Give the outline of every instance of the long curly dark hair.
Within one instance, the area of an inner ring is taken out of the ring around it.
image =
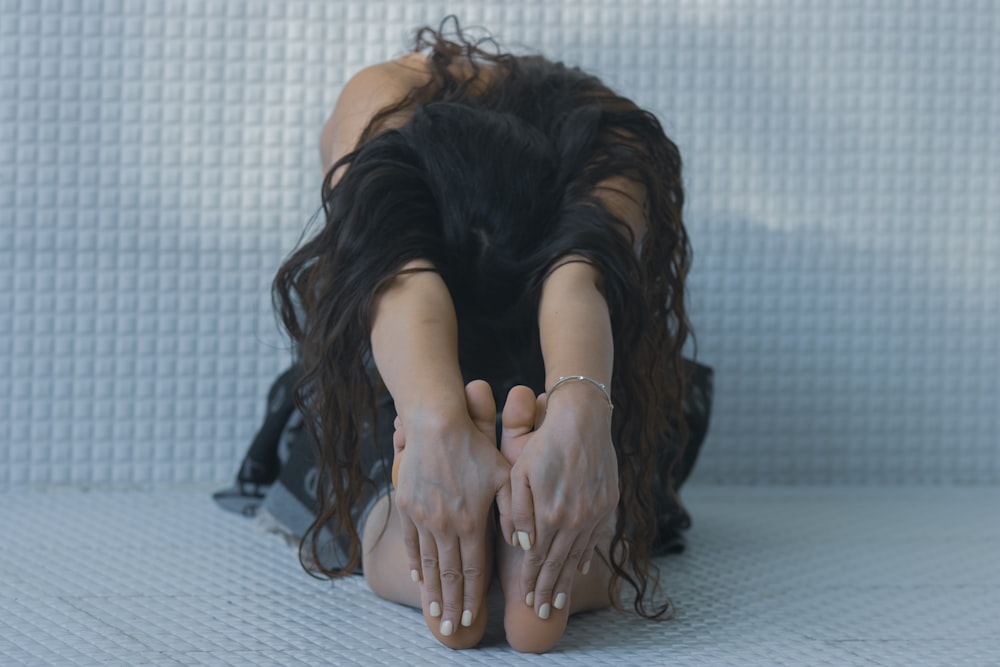
[[[598,78],[539,56],[514,56],[500,51],[491,39],[474,40],[457,28],[452,33],[427,27],[418,30],[413,50],[428,53],[431,80],[373,118],[356,148],[333,166],[322,183],[324,227],[286,260],[273,282],[275,304],[306,368],[297,399],[318,444],[318,515],[302,543],[303,562],[327,577],[340,577],[356,569],[361,559],[360,539],[351,512],[369,480],[360,466],[359,445],[363,432],[374,423],[375,398],[385,388],[370,370],[370,340],[375,300],[381,288],[412,260],[429,260],[450,289],[459,321],[460,341],[503,328],[519,331],[518,345],[537,345],[537,305],[543,280],[558,260],[572,254],[586,259],[600,271],[612,322],[614,351],[612,436],[618,455],[621,496],[615,533],[608,556],[613,574],[610,593],[616,606],[623,581],[635,591],[634,610],[648,619],[669,616],[670,603],[655,601],[660,576],[652,558],[659,527],[653,491],[676,498],[669,475],[687,435],[682,411],[685,383],[680,353],[690,331],[685,305],[685,282],[691,255],[682,215],[684,198],[679,151],[654,116],[608,88]],[[594,189],[611,176],[631,179],[645,187],[647,229],[640,240]],[[348,562],[341,567],[323,566],[317,550],[324,529],[349,537]],[[403,127],[387,128],[386,119],[402,111],[413,114]],[[541,390],[538,370],[520,369],[523,381]],[[335,185],[332,174],[341,166],[349,166]],[[457,64],[471,72],[456,76]]]

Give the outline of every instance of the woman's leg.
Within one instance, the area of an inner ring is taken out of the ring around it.
[[[609,607],[608,586],[610,572],[600,558],[593,558],[590,573],[576,576],[564,610],[552,609],[550,617],[545,620],[539,618],[525,600],[520,588],[519,575],[523,553],[496,536],[494,527],[486,537],[489,554],[493,552],[492,543],[496,545],[497,570],[505,597],[504,625],[508,641],[518,651],[540,653],[554,648],[564,632],[568,618],[573,613]],[[422,608],[419,586],[410,579],[401,528],[389,495],[379,500],[369,515],[363,530],[363,552],[365,577],[373,592],[388,600],[416,608]],[[544,401],[536,402],[532,389],[521,386],[511,391],[504,409],[501,450],[511,463],[515,462],[523,446],[524,436],[533,429],[537,414],[543,414]],[[459,627],[451,636],[440,635],[438,620],[424,614],[428,628],[441,643],[453,648],[467,648],[477,644],[485,631],[487,617],[485,599],[470,628]],[[488,384],[471,382],[467,390],[467,397],[474,420],[485,428],[494,423],[495,410]],[[402,452],[402,442],[396,442],[397,463]],[[607,543],[598,547],[607,554]],[[487,563],[488,572],[494,564]]]
[[[391,494],[380,499],[370,512],[362,532],[363,564],[365,578],[374,593],[388,600],[416,608],[422,608],[419,584],[412,582],[402,532]],[[470,628],[459,625],[449,637],[439,632],[440,619],[430,617],[424,610],[425,622],[432,633],[441,643],[452,648],[468,648],[476,645],[484,634],[487,620],[486,597],[484,592],[483,601]],[[466,397],[473,421],[489,435],[491,441],[495,439],[495,420],[496,410],[491,390],[486,382],[471,382],[466,388]],[[486,571],[493,572],[492,556],[495,527],[491,516],[487,533],[484,537],[488,559]],[[395,453],[394,472],[405,448],[398,430],[394,439]],[[485,585],[489,585],[490,578],[486,578]]]
[[[520,571],[524,552],[519,548],[512,547],[500,537],[496,539],[498,572],[505,599],[504,625],[508,642],[515,649],[522,652],[543,653],[554,647],[563,635],[569,616],[579,612],[610,607],[608,588],[611,572],[600,558],[594,557],[588,575],[577,574],[563,610],[552,608],[548,619],[541,619],[525,599],[527,592],[520,589]],[[520,386],[512,388],[503,410],[503,429],[501,441],[501,451],[512,465],[516,462],[528,434],[544,415],[544,396],[536,400],[533,392],[529,387]],[[598,547],[605,555],[609,546],[606,542]]]

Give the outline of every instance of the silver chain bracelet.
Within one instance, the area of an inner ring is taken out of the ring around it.
[[[572,381],[586,382],[598,388],[604,396],[608,403],[610,409],[613,414],[614,406],[605,384],[599,382],[589,377],[581,375],[575,375],[573,376],[560,376],[557,380],[547,392],[549,396],[558,388],[565,383]]]

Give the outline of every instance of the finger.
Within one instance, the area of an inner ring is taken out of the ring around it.
[[[531,431],[535,421],[536,407],[534,392],[528,387],[519,385],[511,388],[507,396],[502,416],[501,453],[510,465],[515,465],[525,444],[525,438]],[[521,530],[524,544],[530,546],[531,534],[533,527],[533,515],[531,495],[524,476],[517,477],[517,472],[512,469],[508,474],[508,480],[519,479],[521,491],[514,491],[514,484],[510,484],[511,492],[511,501],[508,508],[501,508],[501,526],[505,541],[515,548],[522,546],[516,531]],[[520,510],[520,522],[516,516]],[[498,498],[498,508],[502,499]],[[517,503],[515,496],[521,499]]]
[[[403,533],[403,539],[405,552],[411,579],[416,583],[421,582],[421,565],[419,541],[418,533],[414,523],[400,512],[398,512]]]
[[[584,549],[581,554],[579,565],[579,570],[580,574],[585,575],[589,573],[592,566],[592,562],[598,548],[603,548],[606,552],[614,535],[616,516],[616,511],[612,510],[602,521],[598,523],[597,527],[593,532]]]
[[[538,611],[540,604],[537,600],[536,588],[539,576],[552,542],[553,533],[536,533],[537,541],[533,543],[530,550],[526,550],[522,559],[520,577],[520,585],[525,604]]]
[[[395,420],[395,429],[392,436],[392,441],[394,452],[393,461],[391,471],[391,479],[394,488],[398,486],[399,469],[402,462],[401,454],[405,447],[405,434],[402,428],[402,423],[398,415]]]
[[[513,522],[513,529],[514,533],[511,537],[512,542],[527,552],[531,549],[536,539],[535,530],[535,522],[532,493],[527,477],[515,465],[511,470],[511,515]]]
[[[460,624],[464,627],[470,627],[473,623],[484,598],[489,579],[486,569],[485,535],[482,531],[472,534],[459,537],[462,571],[463,606],[460,616]]]
[[[462,554],[459,541],[456,537],[443,536],[439,535],[437,541],[440,574],[441,606],[442,611],[440,631],[443,636],[451,636],[459,627],[463,611],[464,595],[463,568]]]
[[[575,573],[575,564],[568,566],[568,558],[578,536],[574,536],[567,531],[561,531],[555,535],[546,551],[541,551],[540,563],[538,563],[537,577],[534,582],[534,607],[537,615],[544,620],[549,618],[556,593],[556,586],[565,569],[569,568],[571,572],[570,581]],[[525,561],[529,560],[526,556]]]
[[[513,519],[511,488],[509,473],[501,474],[499,481],[500,486],[495,497],[499,516],[500,532],[506,542],[517,549],[519,545],[516,536],[516,531]]]
[[[589,533],[583,533],[578,536],[570,549],[557,580],[553,588],[552,599],[552,609],[561,611],[566,608],[569,603],[569,597],[571,593],[574,580],[582,566],[582,562],[586,553],[593,553],[586,551],[596,530]]]
[[[538,545],[539,537],[535,524],[532,493],[526,476],[516,466],[511,469],[511,515],[514,523],[512,539],[524,553],[521,566],[520,583],[521,587],[520,594],[524,599],[527,606],[535,607],[534,598],[535,582],[540,567],[548,548],[551,536],[542,536],[542,543]]]
[[[425,609],[431,617],[439,619],[442,615],[442,598],[440,572],[438,561],[437,545],[432,535],[425,531],[418,531],[420,554],[420,570],[422,577],[421,595]]]

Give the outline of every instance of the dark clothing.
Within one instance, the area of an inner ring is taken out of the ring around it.
[[[281,533],[291,541],[301,539],[315,517],[317,468],[313,443],[292,398],[302,368],[293,366],[276,379],[269,392],[266,416],[237,474],[236,483],[232,488],[216,493],[215,498],[224,508],[253,517],[263,510],[266,527]],[[659,532],[654,548],[654,555],[682,552],[684,547],[682,531],[690,527],[690,518],[674,491],[685,481],[693,467],[707,431],[713,391],[711,368],[692,362],[685,362],[689,373],[688,398],[684,407],[690,436],[674,469],[671,484],[658,483],[654,490]],[[376,406],[377,423],[366,429],[361,449],[362,466],[374,483],[366,486],[361,500],[351,512],[360,533],[368,512],[377,500],[391,490],[392,434],[396,412],[388,392],[383,392]],[[336,536],[333,540],[323,541],[320,550],[328,566],[346,562],[348,543],[347,536]],[[675,450],[676,446],[664,442],[663,453]]]

